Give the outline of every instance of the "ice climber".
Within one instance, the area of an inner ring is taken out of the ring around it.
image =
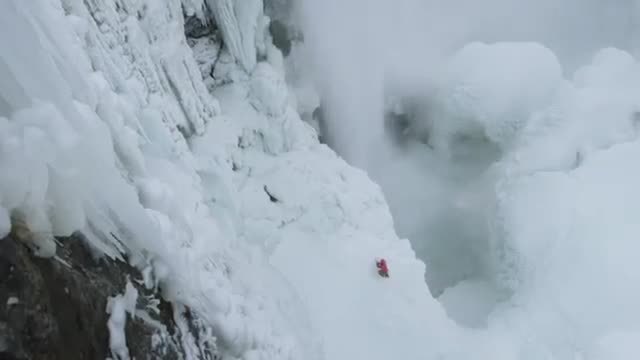
[[[376,266],[378,269],[378,274],[382,277],[388,278],[389,277],[389,273],[387,263],[385,259],[383,258],[381,259],[376,260]]]

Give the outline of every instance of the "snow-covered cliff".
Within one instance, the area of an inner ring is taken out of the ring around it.
[[[225,358],[260,359],[361,359],[416,358],[423,346],[439,347],[435,329],[442,335],[448,322],[423,281],[424,266],[416,259],[407,240],[399,240],[380,190],[360,171],[349,166],[318,140],[316,132],[297,114],[295,96],[286,87],[281,53],[271,44],[261,1],[147,1],[11,0],[1,4],[0,19],[0,139],[0,238],[19,225],[23,230],[21,238],[41,256],[50,257],[66,245],[54,239],[80,230],[98,257],[125,258],[142,271],[147,288],[159,287],[165,299],[189,308],[205,321]],[[385,282],[376,276],[373,258],[387,256],[396,282]],[[198,38],[185,38],[184,18],[196,19],[202,31]],[[122,355],[121,343],[112,346],[113,356]]]
[[[407,9],[372,1],[371,6],[325,7],[315,0],[304,3],[320,27],[305,29],[317,52],[291,46],[301,38],[286,0],[54,0],[6,0],[0,4],[0,217],[0,273],[12,279],[0,284],[0,355],[13,351],[18,320],[5,318],[16,308],[32,317],[60,310],[75,317],[78,326],[49,326],[50,334],[78,334],[99,320],[110,340],[90,354],[122,360],[131,356],[197,359],[214,358],[255,360],[522,359],[601,360],[636,358],[640,324],[636,273],[640,176],[632,161],[639,154],[640,64],[624,50],[604,49],[571,77],[551,49],[537,43],[471,43],[437,61],[438,76],[420,74],[423,58],[410,56],[422,35],[409,22],[398,26],[412,36],[391,38],[375,31],[384,21],[375,17],[377,11],[392,17]],[[75,290],[92,292],[80,300],[81,310],[45,305]],[[382,189],[363,171],[349,165],[318,139],[321,125],[336,148],[380,182]],[[320,68],[323,109],[305,66]],[[418,260],[410,242],[397,236],[387,199],[395,211],[397,228],[412,236],[413,245],[427,263]],[[392,273],[388,280],[376,275],[375,258],[386,257]],[[384,104],[387,77],[395,78],[399,98]],[[347,34],[360,10],[366,13],[364,25]],[[382,123],[386,104],[393,108],[388,129]],[[77,319],[98,303],[100,316]],[[59,289],[47,283],[65,280],[74,287]],[[17,294],[39,294],[44,300],[20,298]],[[70,352],[67,359],[93,355]],[[395,130],[394,146],[385,140]],[[22,291],[14,279],[28,283]]]

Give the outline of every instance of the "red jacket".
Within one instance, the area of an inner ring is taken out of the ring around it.
[[[385,259],[379,259],[381,260],[377,261],[377,268],[378,268],[381,275],[388,275],[388,267]]]

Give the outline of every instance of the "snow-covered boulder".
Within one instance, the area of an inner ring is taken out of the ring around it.
[[[505,146],[514,139],[519,130],[523,128],[532,112],[549,104],[553,99],[558,88],[562,82],[562,69],[553,52],[538,43],[497,43],[493,44],[473,43],[464,47],[453,56],[447,66],[439,99],[447,120],[447,124],[442,124],[444,135],[448,133],[464,133],[479,127],[493,142]]]

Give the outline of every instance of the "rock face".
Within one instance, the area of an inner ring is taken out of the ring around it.
[[[44,259],[33,256],[27,247],[11,235],[0,241],[0,359],[69,360],[104,359],[112,356],[110,348],[110,335],[107,324],[110,315],[105,311],[108,299],[123,292],[128,278],[138,292],[135,319],[128,315],[125,330],[130,357],[136,359],[218,359],[215,340],[192,312],[187,308],[178,308],[163,300],[157,293],[142,286],[137,282],[143,277],[136,269],[123,262],[95,258],[85,246],[81,234],[58,240],[60,244],[56,259]]]

